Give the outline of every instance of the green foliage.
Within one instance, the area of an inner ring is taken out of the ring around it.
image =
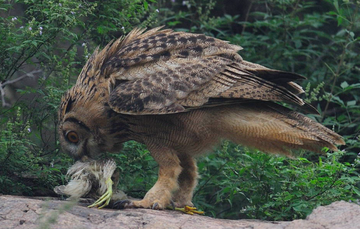
[[[94,8],[88,7],[79,8],[79,2],[71,1],[67,1],[63,3],[55,3],[50,1],[45,3],[41,1],[34,0],[32,1],[17,1],[28,6],[24,17],[16,16],[9,16],[2,21],[2,27],[6,29],[1,31],[0,37],[3,40],[1,50],[4,50],[0,54],[0,62],[2,63],[0,75],[2,80],[9,80],[16,72],[21,71],[25,64],[34,64],[34,57],[43,63],[53,63],[55,58],[60,59],[66,55],[68,51],[57,46],[59,43],[70,40],[74,43],[79,39],[77,34],[71,30],[78,26],[84,26],[84,23],[78,20],[77,17],[84,17]],[[46,65],[50,72],[53,71],[54,65]],[[7,6],[10,13],[11,6]]]
[[[33,143],[24,137],[28,135],[30,131],[29,123],[23,123],[20,119],[21,114],[19,109],[15,118],[15,122],[8,122],[3,126],[6,126],[6,129],[0,133],[0,159],[1,165],[0,186],[3,193],[15,193],[20,192],[27,191],[27,187],[20,182],[16,182],[16,180],[12,180],[8,174],[13,173],[20,173],[24,171],[23,168],[28,169],[32,167],[32,160],[35,160],[34,155],[28,154],[28,149]],[[29,164],[24,163],[24,158],[31,158]]]
[[[156,21],[158,13],[152,4],[157,2],[154,0],[128,0],[126,1],[112,0],[105,3],[99,2],[93,3],[97,6],[93,12],[88,18],[86,24],[91,26],[87,28],[90,35],[90,39],[98,44],[105,45],[112,39],[116,39],[121,35],[130,32],[135,26],[140,27],[145,27],[152,26]]]
[[[91,52],[98,45],[105,43],[129,30],[136,25],[145,26],[151,24],[158,12],[150,6],[151,0],[145,8],[144,1],[110,1],[106,4],[96,2],[85,2],[80,0],[70,1],[55,1],[19,0],[14,2],[0,2],[0,11],[2,15],[0,21],[0,87],[2,106],[0,113],[0,147],[0,189],[2,194],[35,195],[54,195],[52,187],[66,182],[65,175],[72,160],[60,152],[57,133],[57,111],[62,94],[72,86]],[[13,104],[9,104],[6,97],[5,89],[15,86],[17,99]],[[31,79],[33,74],[38,74],[36,86],[33,82],[28,86],[18,86],[26,78]]]
[[[239,8],[224,6],[222,1],[213,0],[165,1],[159,0],[63,1],[18,0],[0,3],[0,82],[1,94],[5,93],[4,89],[28,77],[29,66],[40,72],[37,85],[17,88],[18,99],[12,104],[2,97],[2,107],[0,111],[0,193],[5,194],[28,195],[53,195],[52,187],[66,182],[65,174],[72,160],[60,152],[56,127],[57,121],[57,110],[62,94],[73,85],[82,67],[96,46],[102,46],[111,40],[129,32],[134,26],[147,27],[165,25],[176,30],[204,33],[240,45],[245,49],[239,52],[244,59],[273,68],[296,72],[309,78],[303,82],[306,93],[306,100],[320,110],[320,114],[310,116],[344,136],[347,144],[341,151],[319,157],[313,154],[303,154],[296,160],[252,151],[226,142],[214,153],[199,159],[198,166],[201,177],[194,196],[194,203],[209,215],[224,218],[252,218],[272,220],[288,220],[306,217],[316,206],[328,204],[337,200],[356,201],[359,197],[359,171],[360,101],[360,54],[360,25],[359,2],[352,0],[300,1],[290,0],[232,1]],[[119,188],[132,196],[141,198],[157,179],[157,166],[145,146],[129,141],[120,154],[106,155],[115,158],[121,173]],[[50,226],[51,221],[43,223]]]
[[[201,176],[194,200],[197,206],[201,206],[206,213],[215,217],[228,218],[249,218],[269,220],[290,220],[304,218],[316,207],[320,205],[326,205],[338,200],[354,201],[359,196],[360,192],[357,186],[360,180],[355,168],[360,165],[358,159],[352,164],[338,162],[344,152],[337,152],[321,157],[318,162],[312,162],[303,157],[292,159],[280,156],[269,155],[259,152],[250,152],[245,149],[227,142],[216,153],[200,160],[198,164]]]
[[[54,187],[58,183],[61,170],[65,164],[69,165],[69,158],[58,155],[50,157],[43,152],[41,148],[37,146],[31,138],[32,132],[29,121],[24,121],[22,117],[23,109],[19,107],[13,120],[9,120],[4,124],[5,128],[0,134],[0,189],[2,194],[29,195],[35,194],[38,195],[42,195],[48,193],[47,189]],[[59,164],[54,162],[62,162]]]

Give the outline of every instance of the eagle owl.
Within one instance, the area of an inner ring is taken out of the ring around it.
[[[339,135],[304,115],[282,106],[275,102],[285,102],[304,107],[308,106],[297,96],[305,91],[295,81],[305,78],[297,74],[270,69],[260,65],[245,61],[237,52],[243,48],[224,41],[200,34],[177,32],[167,29],[156,28],[146,31],[142,29],[134,29],[128,35],[110,43],[103,50],[96,49],[82,70],[75,85],[63,95],[59,111],[59,132],[62,149],[78,160],[86,161],[95,158],[105,152],[119,152],[123,142],[133,140],[145,144],[153,157],[159,165],[158,180],[141,201],[122,201],[119,207],[137,207],[163,209],[171,203],[178,207],[192,206],[193,191],[197,183],[197,166],[194,158],[210,150],[224,139],[261,150],[265,152],[289,155],[291,150],[302,149],[318,152],[324,147],[337,151],[336,144],[345,144]]]

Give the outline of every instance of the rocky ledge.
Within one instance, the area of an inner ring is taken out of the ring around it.
[[[63,201],[52,198],[34,198],[4,195],[0,197],[0,228],[52,228],[56,229],[75,228],[152,228],[190,228],[203,229],[234,228],[239,229],[243,228],[270,229],[294,229],[303,228],[319,229],[342,228],[350,229],[360,228],[360,205],[349,203],[343,201],[335,202],[327,206],[322,206],[315,209],[305,220],[283,221],[274,222],[255,220],[232,220],[216,219],[204,216],[194,215],[188,215],[180,212],[167,210],[131,209],[119,210],[86,208],[87,203],[74,203],[67,201]]]

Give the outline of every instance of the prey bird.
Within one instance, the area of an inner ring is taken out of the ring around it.
[[[303,75],[271,69],[243,60],[238,53],[242,48],[222,40],[199,34],[188,33],[159,28],[148,30],[135,28],[128,35],[111,42],[101,50],[97,48],[84,66],[74,86],[63,95],[59,111],[59,132],[62,149],[79,161],[86,161],[95,159],[105,152],[119,152],[123,143],[132,139],[146,145],[155,161],[159,164],[158,179],[142,200],[129,200],[118,202],[115,207],[121,208],[134,207],[163,209],[172,204],[178,207],[193,206],[192,199],[198,176],[195,158],[211,150],[223,140],[228,140],[269,153],[291,155],[292,150],[303,149],[321,153],[323,146],[336,151],[336,145],[344,144],[342,137],[336,133],[304,115],[280,105],[279,102],[291,103],[301,107],[309,107],[298,95],[305,91],[293,81],[304,79]]]

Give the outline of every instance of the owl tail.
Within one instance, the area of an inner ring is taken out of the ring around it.
[[[270,102],[253,102],[251,103],[240,104],[236,106],[227,106],[222,108],[219,126],[223,129],[226,138],[238,144],[256,148],[264,152],[280,154],[291,156],[291,150],[303,149],[319,153],[323,153],[323,148],[326,147],[335,151],[339,149],[334,145],[344,145],[345,143],[341,136],[313,120],[301,114],[274,103]]]

